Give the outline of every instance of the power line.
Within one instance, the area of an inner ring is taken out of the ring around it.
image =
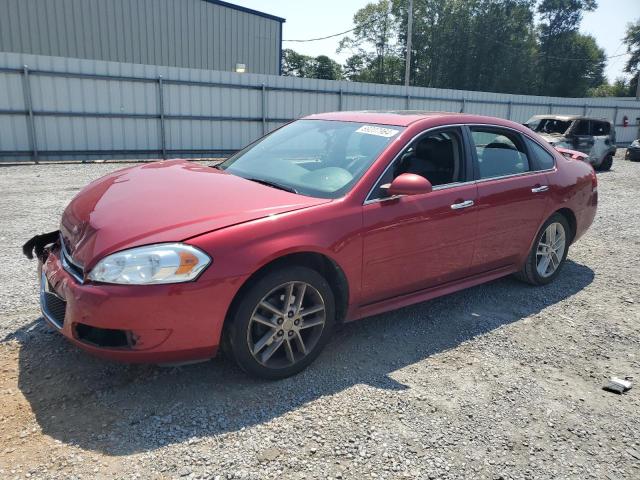
[[[306,39],[283,39],[282,42],[300,42],[298,43],[306,42],[310,42],[323,40],[343,35],[350,33],[360,28],[365,28],[372,24],[377,22],[379,19],[375,19],[357,26],[349,30],[334,34],[322,37]]]
[[[359,28],[365,28],[378,20],[376,19],[366,23],[355,27],[346,31],[322,37],[306,39],[283,39],[282,42],[293,42],[300,43],[311,42],[329,39],[350,33]],[[545,55],[545,58],[557,60],[576,61],[590,61],[594,59],[590,58],[564,57],[549,55]],[[494,39],[495,42],[509,48],[516,48],[520,51],[521,47],[513,45]],[[618,55],[605,56],[605,60],[616,58],[628,55],[628,53],[616,54]]]
[[[311,42],[316,41],[323,40],[339,36],[344,35],[353,31],[361,27],[356,27],[349,30],[342,32],[322,37],[307,39],[284,39],[283,42],[296,42],[300,43],[305,42]]]

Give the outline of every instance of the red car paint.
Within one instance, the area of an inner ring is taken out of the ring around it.
[[[202,359],[214,356],[220,343],[223,324],[234,297],[251,276],[270,262],[291,253],[312,252],[326,256],[342,271],[348,286],[347,303],[343,320],[350,321],[463,289],[518,271],[524,263],[539,228],[556,210],[565,209],[574,217],[575,242],[593,222],[598,199],[593,167],[564,157],[527,128],[513,122],[489,117],[446,113],[418,114],[343,112],[314,115],[306,118],[360,122],[408,127],[390,143],[364,175],[346,195],[336,200],[319,199],[285,192],[217,170],[184,161],[164,161],[121,170],[91,183],[74,198],[63,214],[61,232],[74,260],[88,271],[105,255],[128,248],[163,242],[183,241],[207,252],[214,261],[194,282],[152,286],[79,283],[61,266],[59,249],[53,250],[41,268],[54,291],[68,302],[62,334],[84,349],[101,356],[124,361],[172,362]],[[386,202],[366,203],[368,194],[392,159],[420,132],[442,125],[484,124],[507,127],[533,139],[556,158],[555,169],[503,178],[467,182],[458,186]],[[134,348],[99,348],[78,340],[74,329],[77,322],[101,328],[129,330],[136,339]],[[474,199],[474,207],[452,211],[451,204]],[[542,195],[533,195],[530,188],[545,184],[551,188]]]
[[[589,157],[587,154],[574,150],[564,148],[555,146],[555,149],[563,155],[568,158],[571,158],[576,160],[587,161]]]

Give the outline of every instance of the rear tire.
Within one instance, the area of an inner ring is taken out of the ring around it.
[[[610,154],[605,157],[602,162],[597,168],[597,170],[602,171],[608,171],[611,169],[613,161],[613,155]]]
[[[545,222],[537,234],[531,250],[521,271],[516,274],[516,278],[533,285],[544,285],[553,281],[558,275],[564,265],[573,233],[565,217],[559,213],[555,213]]]
[[[229,354],[245,372],[260,378],[274,380],[285,378],[299,373],[317,358],[330,337],[335,323],[335,299],[330,286],[324,277],[314,270],[298,265],[269,272],[253,284],[243,295],[232,314],[225,333]]]

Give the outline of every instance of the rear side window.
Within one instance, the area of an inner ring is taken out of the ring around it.
[[[478,127],[470,127],[472,139],[477,153],[479,172],[481,179],[498,177],[523,173],[530,170],[529,162],[523,142],[518,134],[506,130]]]
[[[592,135],[597,136],[606,136],[610,134],[610,126],[609,122],[599,121],[592,121]]]
[[[529,148],[530,154],[532,158],[532,169],[539,170],[544,170],[553,168],[555,163],[554,157],[547,151],[542,147],[532,140],[525,137],[525,140]]]
[[[589,121],[587,120],[578,120],[575,125],[572,133],[576,135],[591,135]]]

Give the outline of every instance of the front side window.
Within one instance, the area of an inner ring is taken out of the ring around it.
[[[459,182],[464,180],[463,161],[463,143],[459,129],[451,128],[425,134],[410,143],[383,175],[374,189],[370,199],[384,198],[387,194],[384,185],[388,185],[398,176],[404,173],[416,174],[424,177],[435,187]]]
[[[479,127],[471,127],[470,129],[478,160],[479,174],[481,179],[492,178],[523,173],[529,171],[530,167],[525,148],[521,138],[515,133],[498,129]]]
[[[554,157],[549,152],[532,140],[525,137],[525,140],[529,148],[531,155],[535,161],[535,166],[534,164],[536,170],[543,170],[550,169],[554,167],[555,163]]]
[[[384,149],[403,131],[403,127],[325,120],[298,120],[277,130],[233,156],[217,167],[228,172],[248,179],[305,195],[324,198],[337,198],[343,196],[367,170]]]

